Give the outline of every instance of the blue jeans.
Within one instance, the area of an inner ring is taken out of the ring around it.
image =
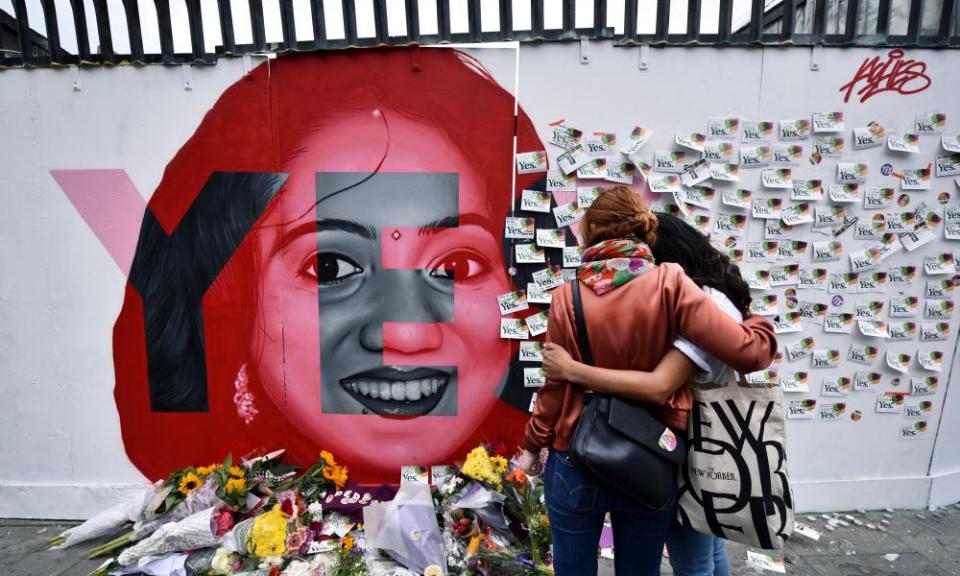
[[[697,532],[690,528],[682,526],[675,521],[671,527],[667,541],[669,560],[675,576],[730,576],[730,569],[726,552],[725,540],[712,535]]]
[[[610,512],[614,538],[616,576],[659,576],[663,546],[676,513],[675,502],[663,511],[651,511],[620,495],[618,491],[604,486],[577,471],[567,452],[551,450],[544,474],[544,490],[553,541],[553,559],[556,576],[596,576],[598,569],[598,546],[606,512]]]

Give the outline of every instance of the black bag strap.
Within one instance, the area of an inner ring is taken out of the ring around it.
[[[589,342],[582,304],[579,281],[575,279],[570,282],[571,286],[573,307],[575,324],[577,332],[578,347],[580,352],[582,363],[589,365],[593,365],[593,360]]]

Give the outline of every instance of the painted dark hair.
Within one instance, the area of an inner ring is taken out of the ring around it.
[[[700,287],[709,286],[725,294],[743,316],[747,316],[751,298],[749,287],[742,277],[738,267],[729,258],[714,247],[700,232],[680,218],[669,214],[657,213],[658,227],[656,240],[652,247],[653,254],[657,262],[670,262],[679,264],[690,278]]]

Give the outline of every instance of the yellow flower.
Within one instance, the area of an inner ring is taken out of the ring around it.
[[[232,478],[226,481],[225,490],[227,494],[238,493],[242,492],[245,486],[245,479],[241,478]]]
[[[197,474],[201,477],[205,477],[210,475],[216,468],[216,465],[212,464],[211,465],[198,467],[196,469]]]
[[[346,466],[326,466],[322,469],[322,473],[325,479],[329,480],[334,483],[335,487],[339,490],[344,486],[348,478]]]
[[[275,505],[271,511],[257,516],[251,529],[248,545],[248,550],[253,554],[261,558],[275,556],[281,556],[285,551],[285,547],[287,523],[279,505]]]
[[[333,480],[335,487],[339,490],[343,488],[347,481],[348,477],[348,468],[345,466],[341,466],[337,468],[337,472]]]
[[[228,470],[229,476],[236,478],[244,478],[246,474],[244,469],[236,466],[231,466]]]
[[[466,551],[466,557],[469,558],[473,556],[478,552],[482,537],[480,534],[472,536],[471,538]]]
[[[321,450],[320,455],[321,459],[325,462],[325,466],[336,466],[336,462],[334,457],[331,452],[325,450]]]
[[[502,482],[500,474],[498,474],[495,468],[495,461],[490,458],[485,448],[481,446],[474,449],[469,453],[461,471],[464,475],[475,480],[493,485],[499,490]]]
[[[178,491],[186,495],[191,493],[202,485],[202,480],[195,472],[190,472],[181,477],[180,482],[179,481]]]
[[[349,551],[354,547],[355,541],[353,537],[348,535],[343,538],[341,542],[344,549]]]
[[[499,474],[505,473],[508,466],[508,462],[504,457],[500,456],[495,456],[491,458],[491,461],[495,470]]]

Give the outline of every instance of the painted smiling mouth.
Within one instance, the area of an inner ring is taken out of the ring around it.
[[[442,371],[431,368],[410,368],[382,367],[352,375],[340,381],[341,387],[356,400],[371,412],[386,416],[412,417],[428,414],[439,404],[449,384],[451,375]]]

